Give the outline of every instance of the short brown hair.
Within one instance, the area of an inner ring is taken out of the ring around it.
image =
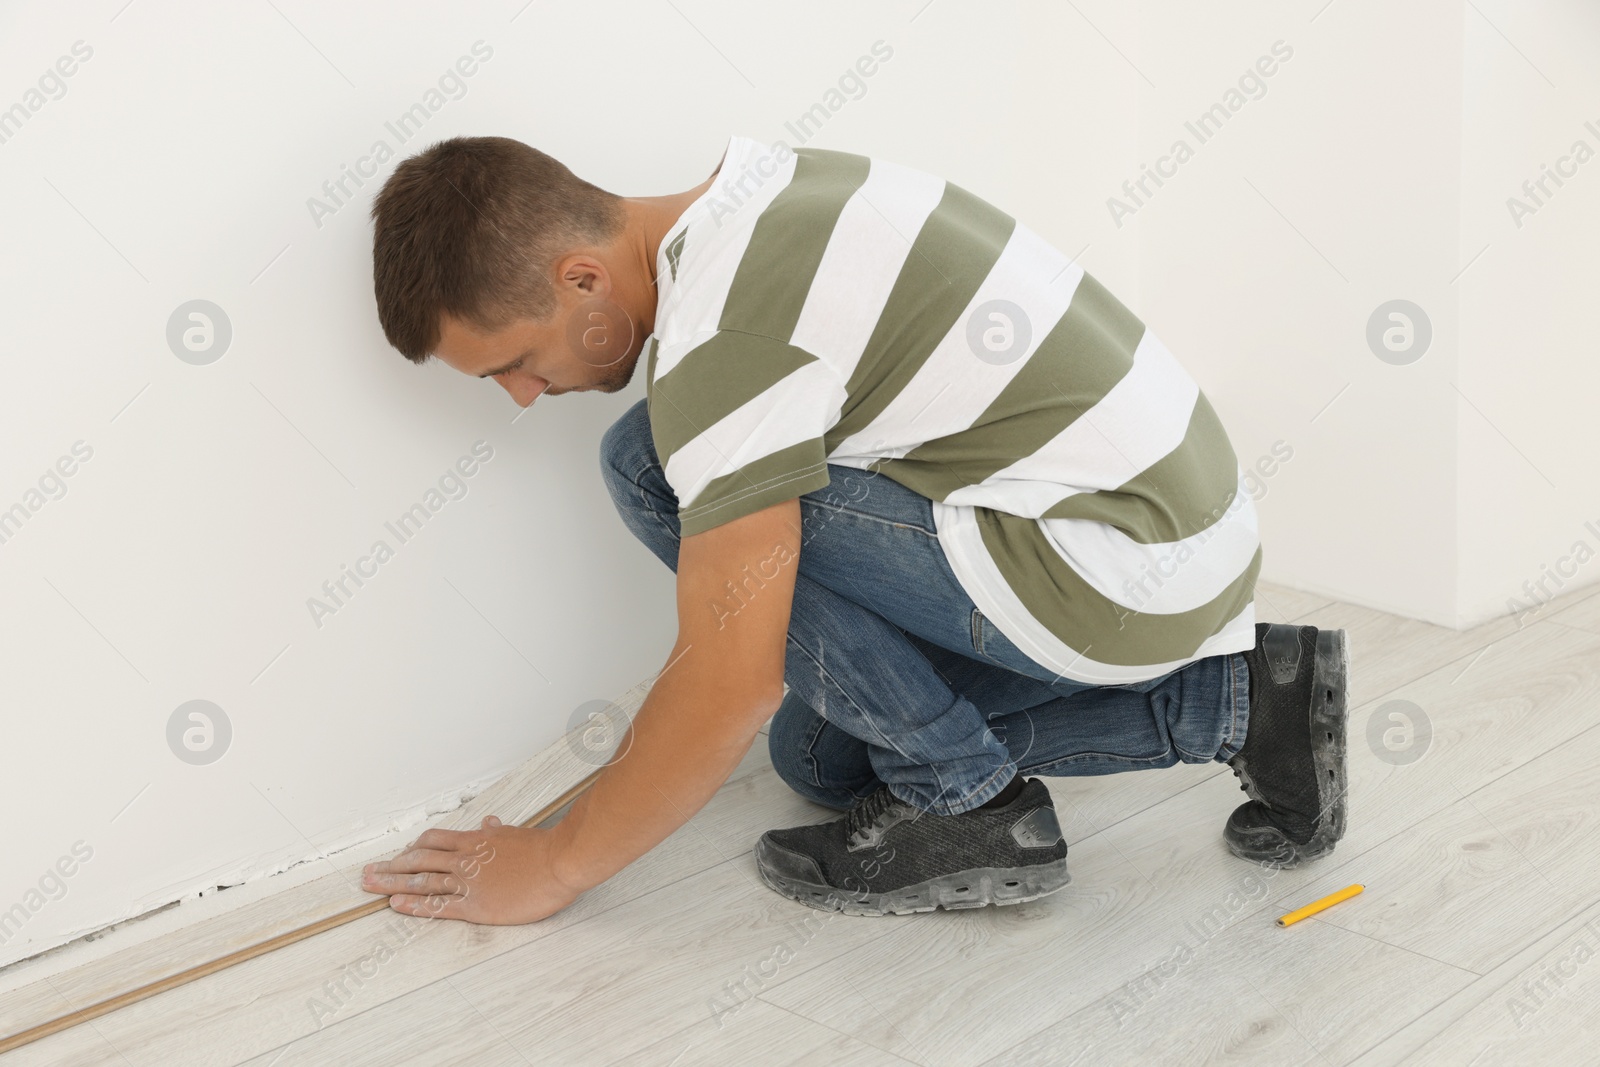
[[[400,163],[375,198],[370,215],[374,221],[373,276],[379,318],[388,342],[414,363],[425,363],[439,342],[441,312],[493,331],[520,317],[543,319],[556,308],[549,270],[553,259],[578,243],[611,241],[621,230],[625,218],[621,198],[580,179],[558,160],[525,144],[505,137],[457,137],[439,142]]]

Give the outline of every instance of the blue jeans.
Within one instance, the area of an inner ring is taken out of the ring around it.
[[[1052,776],[1087,775],[1230,759],[1244,744],[1248,715],[1248,666],[1240,652],[1203,658],[1159,678],[1102,687],[1061,678],[1024,655],[974,604],[955,578],[935,530],[930,501],[881,473],[829,464],[830,486],[799,497],[803,532],[784,662],[787,693],[768,730],[772,766],[793,789],[818,804],[844,810],[886,783],[894,795],[924,811],[950,815],[975,808],[1001,791],[1016,773]],[[654,451],[645,400],[638,401],[603,436],[601,465],[608,489],[629,530],[676,573],[680,532],[677,501]]]

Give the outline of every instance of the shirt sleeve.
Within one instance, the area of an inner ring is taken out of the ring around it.
[[[824,434],[838,419],[845,392],[834,369],[814,355],[788,343],[757,334],[721,330],[703,339],[674,346],[661,346],[654,352],[647,382],[651,435],[667,480],[678,498],[681,536],[687,537],[829,485]]]

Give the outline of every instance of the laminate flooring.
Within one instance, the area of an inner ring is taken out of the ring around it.
[[[1258,618],[1346,629],[1352,641],[1349,830],[1332,855],[1297,870],[1270,871],[1232,857],[1219,837],[1224,820],[1245,795],[1220,763],[1103,776],[1048,779],[1069,845],[1070,885],[1026,905],[879,918],[820,913],[776,895],[759,881],[750,850],[762,830],[834,817],[794,794],[771,770],[763,736],[705,809],[648,855],[556,916],[524,927],[481,927],[381,912],[0,1056],[0,1065],[239,1065],[270,1067],[335,1064],[952,1065],[1186,1063],[1292,1065],[1600,1063],[1600,587],[1574,592],[1522,622],[1506,617],[1462,633],[1263,583],[1258,589]],[[355,885],[363,855],[321,878],[22,984],[0,985],[0,1032],[6,1033],[371,898]],[[486,810],[536,812],[588,770],[558,744],[440,823],[472,827]],[[1289,929],[1275,926],[1276,916],[1356,881],[1365,892]]]

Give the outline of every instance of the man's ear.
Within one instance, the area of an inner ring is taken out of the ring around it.
[[[609,291],[611,281],[606,266],[594,257],[584,253],[571,253],[561,258],[557,266],[558,286],[573,286],[587,296],[600,291]]]

